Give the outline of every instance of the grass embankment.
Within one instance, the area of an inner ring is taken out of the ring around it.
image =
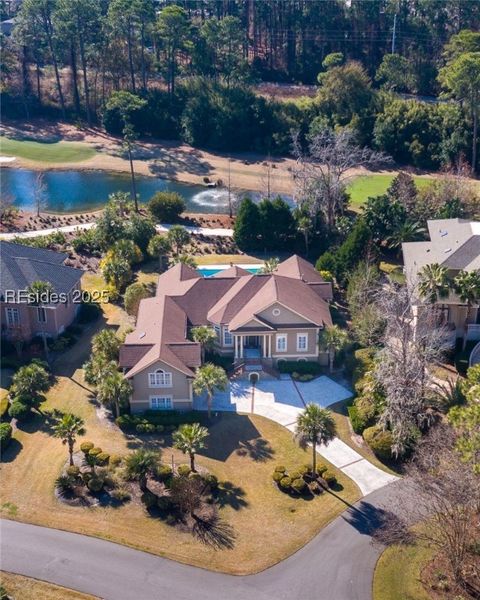
[[[197,265],[200,266],[216,265],[218,264],[222,265],[239,264],[261,264],[265,261],[256,257],[244,254],[214,254],[212,255],[197,255],[193,257]]]
[[[7,156],[13,156],[22,158],[28,160],[49,163],[61,163],[78,162],[90,159],[94,157],[96,152],[93,148],[85,143],[62,141],[53,142],[45,141],[38,141],[26,139],[20,140],[8,138],[4,136],[0,136],[0,153]]]
[[[352,439],[352,432],[350,425],[347,408],[348,401],[342,401],[332,405],[329,407],[335,420],[337,435],[341,440],[361,455],[371,463],[390,474],[399,475],[399,472],[395,470],[394,464],[390,466],[380,461],[367,445],[357,445]]]
[[[385,194],[396,174],[374,174],[372,175],[360,176],[352,181],[348,188],[351,200],[351,206],[353,210],[357,210],[366,202],[369,197],[374,197],[380,195]],[[418,176],[414,176],[413,178],[418,189],[424,188],[433,182],[432,178]]]
[[[4,572],[0,572],[0,581],[10,597],[16,600],[64,600],[68,598],[70,600],[96,600],[97,597],[85,594],[69,589],[49,583],[20,575]]]
[[[339,490],[308,500],[293,498],[280,492],[273,483],[271,475],[276,464],[281,464],[291,469],[309,462],[310,455],[295,444],[289,431],[274,422],[258,416],[225,414],[211,425],[207,449],[198,455],[197,464],[208,469],[225,483],[219,497],[220,517],[233,528],[236,537],[233,549],[218,550],[159,519],[150,517],[142,506],[132,502],[118,508],[98,507],[88,509],[68,506],[57,501],[54,495],[54,483],[67,459],[66,447],[51,435],[50,425],[39,417],[14,432],[14,439],[4,455],[1,470],[0,514],[4,517],[104,538],[200,567],[236,574],[257,572],[287,557],[301,547],[350,504],[362,496],[356,485],[342,473],[329,466],[338,474]],[[56,409],[77,414],[85,420],[86,438],[110,453],[125,454],[135,448],[144,446],[161,450],[165,461],[187,462],[185,456],[172,448],[170,436],[127,436],[99,419],[80,366],[88,355],[89,339],[95,328],[91,327],[72,349],[54,364],[59,381],[47,394],[47,400],[42,407],[45,412]],[[125,328],[130,321],[120,307],[104,304],[104,323]],[[87,274],[85,284],[90,289],[102,287],[100,276]]]
[[[427,546],[418,543],[408,546],[392,546],[386,549],[380,557],[375,568],[373,584],[373,600],[431,600],[421,581],[421,570],[432,557],[433,553]]]

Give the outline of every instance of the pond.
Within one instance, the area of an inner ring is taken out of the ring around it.
[[[42,210],[46,212],[61,213],[93,211],[102,208],[110,194],[118,191],[131,192],[131,180],[129,174],[103,171],[70,170],[44,171],[44,189]],[[146,202],[158,191],[171,191],[180,193],[185,199],[187,212],[200,213],[215,213],[224,214],[228,213],[228,191],[223,188],[207,188],[203,186],[187,184],[154,177],[136,176],[137,193],[141,202]],[[27,210],[35,210],[35,192],[38,172],[26,169],[0,168],[1,194],[8,194],[13,197],[15,206]],[[258,199],[258,193],[238,192],[232,196],[234,203],[247,194],[254,199]]]

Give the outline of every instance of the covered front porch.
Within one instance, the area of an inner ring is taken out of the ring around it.
[[[251,333],[233,334],[234,354],[234,360],[237,361],[244,359],[259,359],[263,358],[267,359],[272,357],[273,333],[257,333]]]

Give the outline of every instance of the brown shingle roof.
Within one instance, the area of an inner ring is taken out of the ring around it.
[[[146,368],[157,360],[161,360],[189,376],[195,375],[192,369],[200,365],[200,344],[187,340],[187,329],[189,325],[228,324],[231,331],[239,329],[251,320],[257,318],[261,327],[276,327],[257,315],[276,301],[304,318],[308,324],[319,327],[331,324],[330,310],[323,297],[331,293],[331,289],[310,264],[298,257],[293,257],[280,264],[275,274],[261,275],[252,275],[237,267],[232,267],[237,274],[225,277],[203,278],[193,269],[180,263],[159,277],[156,297],[141,300],[135,331],[127,335],[124,345],[121,350],[121,364],[131,368],[126,377],[130,377]],[[278,271],[289,274],[280,275]]]

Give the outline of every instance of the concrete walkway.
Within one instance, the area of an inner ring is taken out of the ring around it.
[[[254,391],[250,383],[244,380],[233,380],[226,391],[215,393],[213,409],[219,411],[230,411],[256,414],[270,419],[282,425],[293,433],[297,417],[309,402],[313,402],[325,407],[350,397],[352,392],[325,376],[323,376],[307,383],[296,383],[291,378],[283,380],[259,380]],[[357,484],[364,496],[398,479],[397,477],[378,468],[341,440],[336,438],[330,443],[319,447],[318,452],[349,477]],[[198,410],[206,410],[206,397],[196,397],[193,406]]]
[[[80,223],[75,225],[70,225],[32,231],[1,233],[0,238],[7,241],[16,238],[33,238],[52,234],[58,232],[69,233],[83,230],[87,230],[95,227],[95,223]],[[233,229],[221,228],[210,228],[202,227],[184,226],[192,235],[199,235],[231,238],[233,235]],[[158,233],[166,233],[174,225],[168,224],[157,224],[156,229]]]

